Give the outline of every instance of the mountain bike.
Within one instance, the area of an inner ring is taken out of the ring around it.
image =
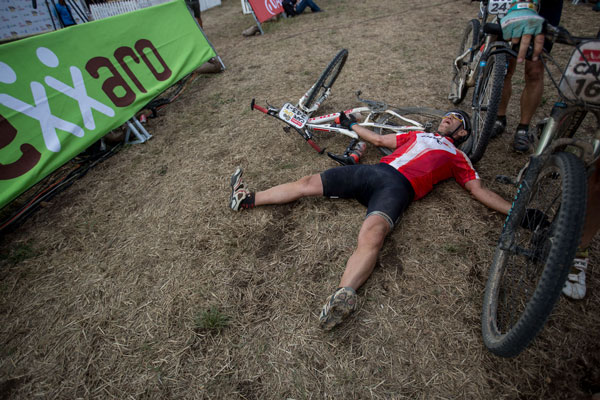
[[[285,123],[284,131],[289,132],[293,129],[306,140],[308,144],[321,154],[325,152],[315,141],[316,135],[331,134],[339,134],[352,138],[343,155],[328,152],[327,155],[337,162],[344,165],[356,163],[355,159],[347,155],[356,149],[359,142],[358,134],[339,125],[339,119],[340,113],[333,113],[312,117],[322,103],[330,96],[332,87],[346,61],[348,53],[344,48],[333,59],[325,69],[316,82],[300,99],[296,105],[285,103],[280,109],[267,104],[266,108],[256,104],[255,99],[251,100],[251,109],[260,111]],[[391,107],[384,102],[360,98],[362,92],[358,91],[355,96],[364,106],[344,110],[344,114],[356,116],[359,124],[379,134],[399,133],[417,130],[430,132],[436,129],[445,113],[437,109],[414,107]],[[378,148],[384,154],[390,154],[392,150],[385,148]]]
[[[490,268],[483,301],[482,320],[482,334],[485,345],[494,354],[505,357],[515,356],[525,349],[541,330],[559,297],[573,261],[581,235],[585,218],[587,191],[587,176],[600,156],[600,37],[573,37],[566,29],[547,26],[546,38],[575,47],[568,63],[563,69],[549,54],[541,54],[545,69],[560,95],[549,116],[538,125],[539,139],[534,153],[515,179],[500,176],[498,180],[515,184],[518,190],[500,236]],[[588,113],[592,124],[592,133],[579,128]],[[549,67],[557,68],[561,75],[560,82],[554,79]]]
[[[448,99],[455,105],[460,104],[465,98],[470,87],[474,87],[472,99],[472,134],[463,146],[463,150],[474,164],[481,159],[487,147],[496,118],[502,93],[505,76],[507,72],[507,55],[516,55],[508,43],[502,39],[502,32],[498,20],[510,9],[510,0],[480,0],[480,5],[479,19],[471,19],[464,30],[457,54],[452,66],[452,77]]]

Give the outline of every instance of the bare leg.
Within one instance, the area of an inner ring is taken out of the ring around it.
[[[351,287],[356,290],[366,281],[371,274],[375,266],[378,254],[384,242],[385,237],[390,231],[390,225],[383,217],[376,215],[371,215],[364,220],[359,234],[357,247],[347,262],[346,267],[340,282],[339,287]]]
[[[294,182],[287,183],[276,186],[264,191],[256,192],[255,195],[255,205],[280,204],[289,203],[302,197],[323,195],[323,187],[320,175],[316,174],[314,175],[306,176]]]
[[[589,246],[596,233],[600,230],[600,209],[597,207],[600,202],[600,160],[596,164],[596,169],[588,181],[588,187],[587,210],[585,223],[581,241],[581,248],[585,249]]]
[[[520,101],[521,110],[520,123],[524,125],[529,125],[537,108],[541,102],[543,91],[543,84],[544,70],[542,60],[534,61],[536,62],[527,60],[525,64],[525,84]]]

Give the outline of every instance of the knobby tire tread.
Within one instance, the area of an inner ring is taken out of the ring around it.
[[[319,97],[322,88],[331,88],[335,82],[345,63],[348,56],[348,51],[345,49],[341,49],[336,55],[322,73],[314,86],[305,103],[305,108],[311,108]]]
[[[473,138],[472,147],[468,154],[472,163],[477,163],[483,156],[489,142],[494,124],[496,120],[498,109],[501,99],[504,81],[507,70],[507,60],[506,55],[500,53],[489,57],[485,68],[481,69],[478,74],[482,75],[477,79],[482,79],[483,84],[478,89],[478,93],[473,94],[478,98],[477,107],[480,107],[485,93],[488,88],[490,89],[490,99],[484,117],[483,125],[480,131],[479,124],[481,117],[481,113],[474,109],[473,111],[472,132]]]
[[[464,30],[458,50],[455,57],[456,58],[464,53],[469,48],[477,48],[479,44],[480,21],[477,19],[472,19],[467,24]],[[460,104],[466,96],[468,89],[464,84],[463,89],[456,99],[450,100],[454,105]],[[451,78],[450,96],[453,92],[453,88],[456,79],[459,79],[460,71],[455,74],[454,65],[451,69],[452,79]],[[470,44],[468,39],[472,33]]]
[[[507,250],[496,248],[485,290],[482,314],[482,334],[485,345],[494,354],[504,357],[513,357],[522,352],[541,330],[559,297],[572,263],[583,227],[586,197],[586,176],[584,164],[571,153],[561,152],[553,155],[540,170],[539,174],[532,170],[526,173],[505,224],[504,231],[508,230],[508,234],[516,230],[530,200],[528,195],[521,195],[523,186],[532,185],[539,176],[544,176],[544,170],[553,165],[558,166],[561,172],[562,188],[560,211],[554,220],[556,226],[539,280],[521,315],[508,332],[499,332],[496,323],[496,315],[498,304],[498,295],[502,273],[505,267],[504,257],[509,255]]]

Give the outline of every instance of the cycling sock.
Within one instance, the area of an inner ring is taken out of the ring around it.
[[[529,125],[527,124],[523,124],[519,123],[519,125],[517,127],[517,131],[522,130],[527,131],[528,133],[529,129]]]
[[[245,199],[241,202],[240,207],[240,208],[245,209],[250,209],[255,207],[255,194],[254,192],[250,192]]]
[[[499,121],[504,125],[506,125],[507,120],[505,115],[497,115],[497,120]]]

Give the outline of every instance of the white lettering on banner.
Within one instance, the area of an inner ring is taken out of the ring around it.
[[[0,93],[0,104],[36,120],[40,123],[43,138],[47,149],[53,152],[60,152],[61,146],[56,129],[70,133],[77,137],[84,137],[84,131],[80,126],[57,117],[52,114],[44,86],[40,82],[31,81],[30,86],[34,101],[34,106],[26,103],[5,93]],[[72,87],[50,76],[46,76],[44,81],[50,87],[75,100],[78,104],[85,127],[90,130],[95,129],[95,123],[92,113],[92,109],[110,117],[115,115],[114,110],[102,103],[88,96],[82,75],[81,70],[72,65],[69,69],[73,85]],[[49,49],[41,47],[36,50],[36,54],[41,63],[55,69],[59,64],[58,57]],[[10,84],[16,82],[16,74],[12,68],[0,61],[0,82]]]
[[[275,10],[279,8],[281,6],[282,0],[265,0],[265,7],[268,12],[272,15],[276,15],[276,11]]]
[[[4,93],[0,93],[0,104],[39,121],[45,143],[49,151],[56,152],[60,151],[61,147],[56,130],[57,128],[70,133],[78,137],[83,137],[84,133],[82,128],[76,125],[52,115],[44,87],[41,83],[35,81],[30,83],[31,91],[34,99],[35,107]]]
[[[45,76],[45,83],[54,89],[70,97],[78,102],[80,110],[85,126],[88,130],[95,130],[95,122],[91,110],[94,109],[103,114],[112,118],[115,114],[113,109],[88,96],[85,87],[81,71],[77,68],[71,65],[70,70],[74,86],[71,87],[49,76]]]

